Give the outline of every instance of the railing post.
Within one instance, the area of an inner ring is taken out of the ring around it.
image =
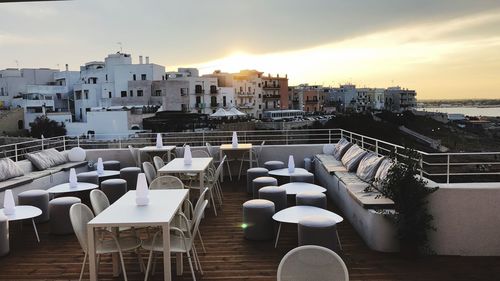
[[[204,146],[206,142],[205,141],[205,133],[206,132],[202,131],[202,142],[201,146]]]
[[[288,144],[288,130],[285,130],[286,144],[287,146]]]
[[[78,135],[77,138],[77,146],[80,147],[80,139]]]
[[[15,150],[14,148],[15,152],[15,160],[17,163],[18,159],[18,147],[16,143],[15,146]]]
[[[331,144],[331,129],[329,129],[328,132],[328,143]]]
[[[342,139],[343,137],[343,131],[345,130],[341,129],[340,130],[340,135]]]
[[[362,136],[361,139],[361,148],[365,149],[364,148],[364,136]]]
[[[451,183],[450,182],[450,154],[447,154],[447,174],[446,172],[447,178],[447,184]]]
[[[120,137],[119,142],[119,149],[123,148],[122,147],[122,142]]]
[[[375,151],[377,155],[378,157],[379,155],[379,147],[378,140],[376,140],[375,143]]]
[[[66,136],[63,136],[63,151],[67,150],[66,149]]]
[[[420,162],[419,160],[420,164],[419,162],[420,168],[420,176],[423,177],[423,156],[424,155],[420,154]]]
[[[44,150],[44,137],[45,136],[41,135],[41,150]]]

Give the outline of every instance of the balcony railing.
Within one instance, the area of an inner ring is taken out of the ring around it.
[[[256,94],[249,92],[237,92],[238,96],[243,97],[252,97]]]
[[[205,91],[206,90],[195,90],[195,95],[203,95]]]
[[[500,152],[475,152],[453,153],[430,153],[419,151],[420,171],[421,175],[440,183],[447,183],[460,181],[464,182],[492,181],[500,182]],[[360,146],[381,156],[389,156],[392,152],[399,154],[404,147],[342,129],[311,129],[309,130],[272,130],[250,131],[238,131],[239,142],[258,144],[265,140],[267,145],[301,145],[335,143],[342,137]],[[16,161],[24,160],[27,154],[50,148],[61,150],[67,150],[79,146],[85,149],[125,149],[130,145],[136,147],[141,147],[155,144],[156,134],[150,133],[140,133],[142,134],[121,135],[65,136],[39,139],[0,146],[0,157],[8,157]],[[164,144],[181,146],[185,143],[195,146],[204,146],[206,142],[217,145],[231,142],[232,131],[204,131],[200,132],[179,132],[162,134]]]
[[[280,95],[268,95],[264,94],[263,97],[263,99],[280,99]]]
[[[210,107],[214,108],[218,108],[220,105],[220,103],[210,103]]]
[[[280,89],[280,85],[278,84],[279,85],[274,85],[270,84],[272,85],[265,85],[264,84],[263,89]]]

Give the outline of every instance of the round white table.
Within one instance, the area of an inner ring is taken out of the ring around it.
[[[40,216],[42,213],[41,209],[38,208],[33,206],[23,205],[18,205],[20,206],[15,206],[15,213],[10,215],[7,215],[4,213],[8,220],[9,221],[16,221],[20,220],[31,219],[35,234],[38,242],[41,242],[40,241],[34,218]],[[0,211],[0,212],[4,212],[4,211],[3,207]]]
[[[284,209],[280,211],[273,215],[273,219],[278,222],[279,222],[279,226],[278,230],[275,245],[275,249],[277,246],[282,223],[291,223],[296,224],[302,219],[309,216],[321,216],[329,218],[333,220],[337,223],[344,221],[342,217],[330,211],[320,208],[312,206],[306,206],[303,205],[299,206],[295,206]]]
[[[65,183],[57,185],[48,189],[47,191],[52,194],[59,194],[66,193],[83,191],[90,190],[98,188],[98,185],[90,183],[82,182],[78,182],[76,187],[70,187],[69,183]]]
[[[301,192],[316,192],[323,193],[327,190],[326,189],[318,185],[309,183],[301,182],[291,182],[293,183],[289,183],[281,185],[280,187],[287,189],[286,190],[287,195],[295,195]]]
[[[281,169],[273,170],[269,171],[269,175],[276,176],[289,177],[292,175],[305,175],[310,174],[308,171],[302,168],[295,168],[293,173],[290,173],[288,169],[289,168],[285,168]]]

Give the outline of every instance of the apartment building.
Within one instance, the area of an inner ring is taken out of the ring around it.
[[[132,64],[132,57],[128,54],[117,52],[119,53],[107,55],[104,62],[97,61],[89,62],[80,67],[80,79],[74,86],[74,102],[75,106],[74,115],[74,120],[84,122],[87,120],[86,115],[94,108],[100,108],[114,106],[129,105],[133,104],[138,105],[161,105],[162,98],[152,96],[152,81],[157,80],[165,80],[165,67],[160,65],[154,64],[149,62],[149,57],[146,57],[144,62],[142,56],[139,57],[139,64]]]
[[[399,87],[401,86],[397,86],[395,87],[391,87],[387,88],[384,92],[385,102],[385,106],[386,110],[389,110],[395,112],[399,112],[412,109],[416,107],[416,92],[417,91]]]

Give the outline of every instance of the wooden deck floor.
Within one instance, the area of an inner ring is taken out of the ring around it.
[[[207,253],[200,256],[205,275],[197,275],[198,280],[275,280],[276,271],[279,263],[284,254],[297,245],[296,225],[284,226],[278,249],[274,249],[272,241],[264,242],[253,242],[243,239],[241,227],[241,204],[249,198],[243,191],[245,182],[238,183],[224,184],[225,200],[223,208],[216,218],[210,210],[202,223],[201,231],[206,245]],[[341,255],[349,268],[350,280],[469,280],[500,280],[500,257],[452,257],[434,256],[415,259],[406,259],[397,254],[384,254],[369,250],[347,221],[338,227],[344,250]],[[0,258],[0,280],[77,280],[82,260],[83,254],[75,236],[54,236],[48,234],[48,224],[40,224],[41,244],[36,244],[30,224],[22,225],[11,225],[11,253],[7,256]],[[137,259],[132,255],[126,255],[126,264],[129,280],[143,280],[143,275],[139,270]],[[112,278],[111,257],[102,257],[100,269],[100,280],[122,280],[122,277]],[[172,280],[191,280],[190,268],[186,267],[182,277],[174,276]],[[158,272],[149,280],[162,280],[161,266],[157,266]],[[84,278],[88,280],[88,266]]]

